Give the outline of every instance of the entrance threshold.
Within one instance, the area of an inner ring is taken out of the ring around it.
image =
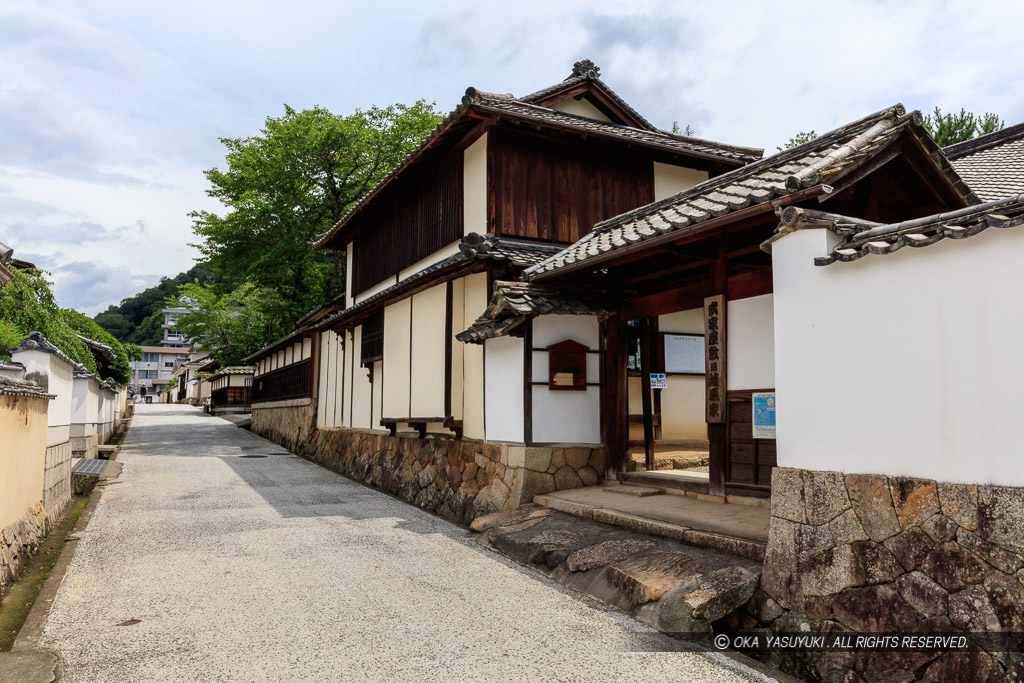
[[[677,490],[669,494],[661,484],[640,486],[624,483],[559,491],[534,497],[534,503],[580,517],[652,535],[668,537],[691,545],[711,548],[759,561],[763,560],[767,543],[770,509],[764,506],[730,503],[704,495]]]

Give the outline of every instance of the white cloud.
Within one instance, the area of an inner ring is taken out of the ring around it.
[[[284,102],[300,109],[318,104],[338,112],[426,97],[446,112],[455,106],[467,86],[522,95],[566,77],[574,61],[586,57],[598,62],[605,80],[656,125],[691,124],[699,136],[772,150],[800,129],[821,132],[900,100],[910,107],[996,111],[1012,124],[1024,120],[1024,44],[1018,37],[1024,5],[1007,3],[843,2],[624,3],[601,0],[470,5],[454,0],[415,4],[310,2],[303,5],[271,2],[187,0],[160,4],[107,0],[91,2],[7,0],[0,8],[0,237],[20,253],[40,255],[54,274],[63,303],[94,311],[135,292],[159,274],[173,275],[193,265],[190,210],[219,208],[205,194],[204,169],[224,162],[219,136],[242,137],[256,133],[267,115],[280,115]]]

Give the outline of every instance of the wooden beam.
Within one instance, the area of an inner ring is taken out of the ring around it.
[[[640,332],[641,374],[640,383],[642,402],[645,461],[647,471],[654,471],[655,467],[652,392],[650,385],[650,375],[654,370],[652,354],[652,344],[651,317],[643,317],[640,321]]]
[[[605,338],[605,351],[603,359],[602,416],[606,454],[606,478],[616,479],[623,470],[627,452],[628,430],[628,394],[626,358],[627,353],[625,320],[617,314],[609,317],[604,326]]]
[[[725,495],[725,484],[727,475],[728,457],[728,404],[726,395],[722,395],[720,399],[722,417],[720,422],[708,422],[707,426],[709,443],[709,495]],[[718,294],[722,295],[719,301],[728,302],[729,280],[727,273],[728,262],[723,244],[721,254],[712,271],[712,281]],[[721,352],[719,373],[720,377],[726,377],[727,359],[724,354],[727,347],[727,305],[720,305],[719,342],[718,346]],[[714,373],[706,372],[705,381],[710,382]],[[723,380],[718,390],[723,390],[726,384]],[[705,328],[705,335],[709,335],[709,330]],[[706,340],[706,348],[709,346]]]

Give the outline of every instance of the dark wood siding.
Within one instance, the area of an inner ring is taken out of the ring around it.
[[[377,198],[377,206],[363,219],[354,239],[353,270],[353,295],[364,291],[460,238],[463,233],[463,151],[459,149],[447,154],[408,178],[394,184],[385,195]]]
[[[767,495],[770,491],[772,469],[777,465],[775,440],[757,439],[752,438],[752,422],[753,416],[751,391],[728,391],[728,463],[726,477],[727,489],[732,488],[734,493],[748,495]]]
[[[654,198],[652,160],[625,149],[540,138],[526,133],[499,129],[491,132],[488,143],[488,194],[490,231],[497,235],[522,237],[561,243],[574,242],[590,231],[595,223],[652,202]]]

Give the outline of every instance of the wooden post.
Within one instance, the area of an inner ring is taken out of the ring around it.
[[[628,396],[626,350],[626,328],[621,316],[617,314],[610,317],[605,324],[605,340],[603,361],[602,414],[602,423],[604,431],[604,442],[607,456],[605,478],[616,479],[624,467],[627,452],[628,432]]]
[[[650,384],[650,375],[654,370],[654,361],[652,357],[651,320],[648,316],[640,319],[641,385],[645,463],[647,471],[654,471],[655,466],[652,391]]]
[[[720,254],[713,267],[713,283],[718,294],[705,299],[706,401],[707,423],[709,443],[709,494],[724,496],[728,462],[728,413],[726,372],[727,366],[726,350],[727,346],[726,318],[728,278],[724,245],[720,245]]]

